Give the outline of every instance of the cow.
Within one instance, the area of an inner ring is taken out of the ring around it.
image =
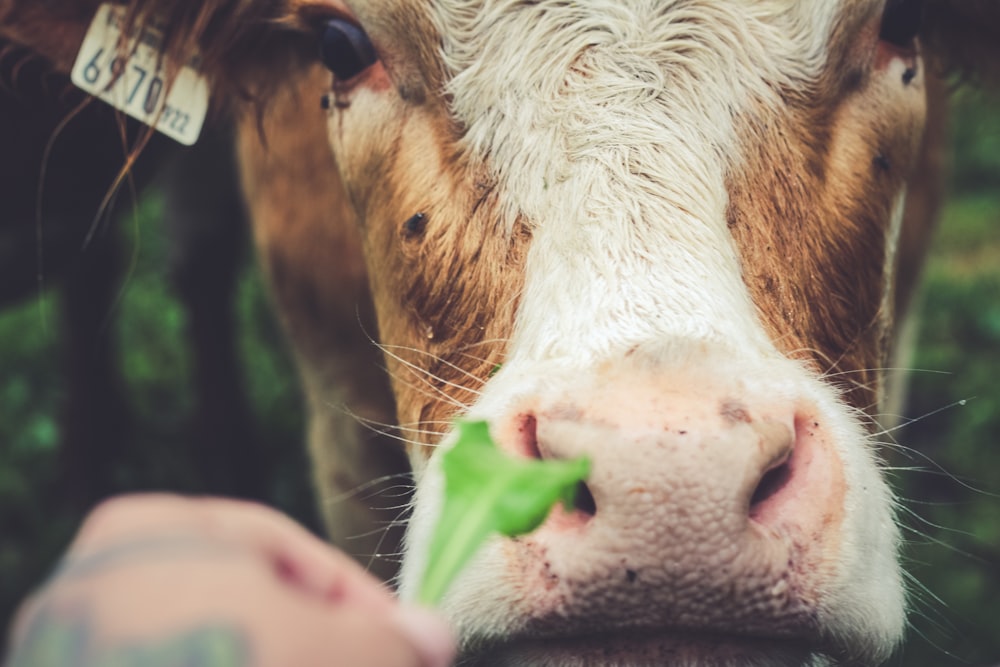
[[[556,510],[531,537],[490,541],[442,603],[459,632],[464,665],[875,665],[887,659],[903,635],[906,603],[893,498],[883,476],[877,417],[900,388],[887,374],[910,304],[939,199],[946,66],[985,81],[996,80],[998,7],[990,2],[846,0],[827,2],[700,0],[443,0],[434,4],[409,0],[147,0],[131,4],[130,21],[160,17],[174,61],[187,60],[195,48],[218,97],[252,100],[237,132],[242,175],[259,254],[298,357],[311,409],[310,444],[323,497],[335,497],[382,469],[337,404],[370,421],[388,422],[379,379],[366,374],[372,349],[350,324],[365,317],[369,291],[400,429],[416,484],[399,585],[404,598],[415,592],[442,494],[440,452],[452,442],[451,420],[458,415],[487,420],[500,446],[515,456],[546,459],[588,456],[594,467],[572,510]],[[0,32],[69,68],[97,2],[0,1]],[[328,504],[327,521],[338,534],[356,532],[372,518],[362,502]]]

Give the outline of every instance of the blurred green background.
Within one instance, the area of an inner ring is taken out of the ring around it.
[[[951,124],[955,150],[949,198],[926,271],[919,342],[914,360],[907,416],[920,420],[892,434],[904,451],[894,457],[893,483],[905,502],[902,516],[907,544],[904,554],[914,603],[909,637],[897,665],[1000,665],[1000,112],[1000,98],[961,90]]]
[[[950,198],[926,274],[922,323],[906,415],[917,422],[890,434],[897,444],[891,479],[905,502],[901,517],[907,542],[905,555],[914,605],[908,641],[891,664],[912,666],[983,665],[1000,663],[1000,252],[1000,100],[965,93],[958,97],[953,129],[956,159]],[[68,509],[56,502],[60,493],[54,470],[60,440],[59,407],[64,391],[60,381],[59,318],[54,293],[0,313],[0,622],[5,620],[20,597],[49,570],[69,538],[84,508]],[[168,243],[157,221],[163,202],[154,192],[143,199],[137,221],[124,221],[133,262],[122,296],[109,322],[121,340],[120,360],[134,417],[134,455],[115,470],[122,488],[212,491],[193,469],[184,441],[192,419],[191,360],[184,338],[184,313],[164,281]],[[302,444],[303,414],[295,376],[259,275],[250,267],[242,274],[238,292],[239,348],[259,444],[274,472],[267,491],[269,501],[311,526],[316,525]]]

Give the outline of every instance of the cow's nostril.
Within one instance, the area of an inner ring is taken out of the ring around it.
[[[596,503],[592,494],[586,483],[581,481],[577,485],[574,503],[574,510],[591,517],[596,515]]]
[[[521,415],[518,419],[517,425],[518,443],[518,452],[526,457],[536,459],[542,459],[543,457],[540,451],[537,436],[537,418],[531,413]]]
[[[509,426],[504,440],[515,455],[541,460],[572,458],[576,453],[562,451],[561,447],[552,445],[571,443],[572,438],[558,437],[553,438],[550,431],[548,437],[539,433],[540,427],[551,429],[554,424],[561,424],[565,421],[572,423],[572,419],[550,419],[548,414],[540,418],[533,412],[526,411],[519,414],[508,423],[514,428],[512,433]],[[581,525],[596,515],[597,509],[595,499],[587,483],[582,481],[577,484],[571,509],[559,505],[554,513],[560,526]],[[559,418],[564,417],[572,412],[572,408],[560,407]]]
[[[771,469],[764,474],[757,486],[751,498],[750,503],[749,510],[751,518],[755,517],[759,508],[785,486],[791,477],[792,469],[789,461],[785,461],[780,465]]]

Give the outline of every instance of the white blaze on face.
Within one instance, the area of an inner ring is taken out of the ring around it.
[[[824,51],[838,3],[759,2],[681,2],[613,0],[587,3],[497,1],[478,3],[445,3],[433,9],[443,38],[454,115],[466,129],[465,148],[495,174],[508,221],[520,216],[533,230],[526,285],[508,364],[556,358],[583,364],[640,342],[668,337],[730,341],[762,353],[770,348],[741,278],[738,258],[726,223],[725,174],[739,167],[740,151],[734,131],[734,116],[768,107],[780,114],[777,86],[795,87],[814,80],[824,64]]]

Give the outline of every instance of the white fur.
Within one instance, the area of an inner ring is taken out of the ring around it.
[[[613,1],[584,3],[541,2],[526,8],[510,0],[485,3],[445,3],[437,8],[446,62],[454,74],[449,86],[454,114],[468,129],[464,141],[471,155],[485,161],[499,181],[508,220],[521,216],[534,226],[527,281],[511,362],[560,357],[583,365],[633,343],[665,337],[739,340],[762,351],[769,348],[741,279],[738,259],[725,223],[725,172],[738,166],[739,156],[732,122],[739,110],[761,103],[778,106],[774,87],[811,79],[823,63],[823,48],[836,5],[830,2],[805,21],[800,3]]]

